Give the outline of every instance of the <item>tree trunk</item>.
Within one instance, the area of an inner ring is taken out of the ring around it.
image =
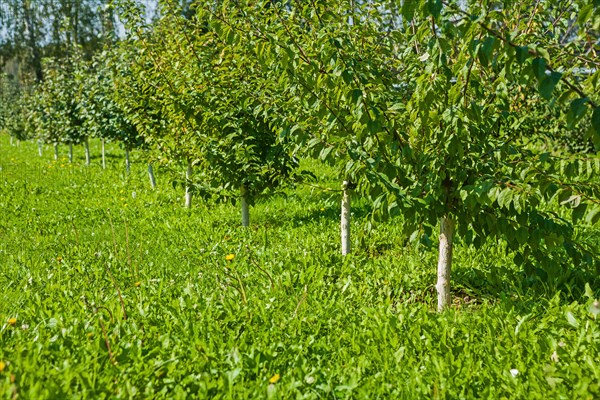
[[[249,210],[247,194],[247,187],[243,185],[242,185],[240,189],[242,220],[242,226],[244,227],[248,227],[249,225]]]
[[[192,163],[191,159],[188,159],[187,163],[186,178],[185,200],[185,207],[187,208],[191,208],[192,202],[192,193],[191,182],[193,171]]]
[[[38,146],[38,154],[41,158],[43,155],[43,146],[41,141],[39,141],[37,142]]]
[[[106,165],[105,150],[105,140],[106,139],[102,138],[101,143],[102,168],[105,169],[106,169]]]
[[[58,145],[56,142],[53,147],[54,147],[54,160],[58,160],[59,158],[59,152]]]
[[[12,136],[10,136],[10,145],[13,146],[14,146],[14,137]]]
[[[126,147],[125,152],[125,157],[126,171],[126,175],[128,176],[130,175],[131,167],[129,150]]]
[[[69,143],[69,162],[72,163],[73,161],[73,144],[71,143]]]
[[[342,255],[345,256],[351,252],[351,237],[350,233],[351,205],[351,199],[350,190],[348,186],[349,182],[344,180],[342,187],[341,215],[341,239]]]
[[[440,312],[447,308],[451,304],[450,287],[450,280],[452,260],[453,241],[454,231],[454,221],[447,214],[440,219],[439,254],[437,276],[438,278],[436,286],[438,297],[438,312]]]
[[[152,189],[155,189],[156,187],[156,181],[153,170],[153,167],[151,163],[148,163],[148,170],[149,178]]]
[[[86,138],[84,142],[85,150],[85,156],[86,160],[85,164],[86,166],[90,166],[91,162],[89,140]]]

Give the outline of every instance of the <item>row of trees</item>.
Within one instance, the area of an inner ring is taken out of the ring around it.
[[[164,161],[180,160],[187,164],[187,205],[191,204],[192,171],[197,192],[241,200],[243,225],[248,225],[248,205],[257,195],[303,179],[296,159],[309,156],[337,165],[342,186],[342,233],[344,254],[349,253],[349,212],[351,192],[370,198],[375,218],[400,215],[408,237],[427,240],[439,225],[438,308],[442,311],[450,302],[449,286],[453,238],[457,235],[477,247],[489,240],[506,240],[518,263],[531,270],[551,259],[566,262],[594,262],[590,252],[574,238],[574,225],[581,220],[595,224],[600,218],[599,186],[591,177],[599,172],[592,155],[549,152],[546,146],[547,140],[580,132],[579,142],[600,146],[600,121],[597,54],[599,42],[600,6],[590,0],[515,5],[513,1],[473,2],[428,0],[414,1],[196,1],[189,3],[161,0],[157,19],[150,25],[136,2],[121,1],[114,10],[125,24],[126,36],[89,62],[71,62],[62,66],[48,65],[47,79],[28,97],[23,126],[48,143],[85,141],[88,134],[122,142],[126,150],[141,145],[157,150]],[[564,207],[557,214],[555,202]]]

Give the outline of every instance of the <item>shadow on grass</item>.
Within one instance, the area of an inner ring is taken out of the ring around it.
[[[600,284],[600,263],[596,260],[589,264],[576,265],[566,259],[561,262],[549,263],[542,268],[527,269],[513,265],[507,266],[500,266],[487,269],[469,268],[456,268],[453,272],[453,283],[456,291],[461,291],[470,297],[492,300],[499,300],[506,297],[510,298],[551,299],[560,293],[560,298],[565,302],[581,301],[587,283],[592,288],[598,288]]]
[[[285,210],[286,217],[283,220],[279,215],[267,214],[260,215],[256,220],[262,225],[273,226],[290,225],[295,228],[301,225],[323,221],[340,221],[341,206],[339,196],[330,192],[321,192],[310,195],[310,208],[302,208],[302,206],[297,205],[290,209]],[[352,206],[351,211],[353,220],[361,220],[369,216],[372,211],[372,206],[365,201],[362,201]],[[279,196],[300,202],[306,198],[296,194]],[[325,207],[315,208],[313,204],[322,204],[324,203],[334,203]]]

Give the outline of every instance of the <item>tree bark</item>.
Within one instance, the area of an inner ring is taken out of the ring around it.
[[[85,150],[85,157],[86,159],[85,164],[86,166],[90,166],[91,162],[90,149],[89,144],[89,140],[86,138],[84,142]]]
[[[73,144],[71,143],[69,143],[69,162],[72,163],[73,161]]]
[[[130,175],[131,167],[130,156],[129,151],[126,147],[125,152],[125,157],[126,171],[126,175],[128,176]]]
[[[43,155],[43,146],[41,141],[39,141],[37,142],[38,146],[38,154],[41,158]]]
[[[191,181],[193,173],[193,168],[191,159],[188,159],[187,163],[186,178],[185,199],[185,207],[187,208],[191,208],[192,204],[192,194]]]
[[[149,178],[152,189],[155,189],[156,187],[156,180],[154,174],[153,167],[151,163],[148,163],[148,170]]]
[[[54,147],[54,160],[58,160],[59,158],[59,152],[58,145],[56,142],[53,147]]]
[[[102,168],[105,169],[106,169],[106,165],[105,150],[105,140],[103,137],[101,143]]]
[[[445,215],[440,220],[439,254],[437,274],[437,282],[436,287],[438,295],[438,312],[441,312],[445,309],[450,306],[451,302],[450,289],[450,282],[452,261],[453,241],[454,231],[455,227],[454,222],[449,215]]]
[[[351,208],[351,196],[349,186],[348,188],[349,182],[345,180],[342,185],[341,217],[341,247],[342,255],[345,256],[351,252],[351,234],[350,230]]]
[[[249,225],[249,212],[248,197],[247,199],[248,194],[247,187],[243,185],[242,185],[240,189],[242,220],[242,226],[244,227],[248,227]]]

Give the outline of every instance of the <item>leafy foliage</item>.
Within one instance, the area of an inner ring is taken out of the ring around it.
[[[532,257],[539,263],[558,248],[579,260],[590,260],[590,253],[573,243],[573,226],[562,217],[544,210],[546,203],[557,195],[560,188],[567,190],[595,210],[598,185],[587,180],[590,190],[582,192],[581,175],[565,174],[558,157],[528,148],[531,137],[550,137],[550,133],[533,125],[522,132],[514,131],[525,126],[524,115],[559,94],[558,104],[570,103],[565,121],[570,127],[591,113],[590,137],[600,137],[594,127],[598,101],[596,88],[598,75],[586,35],[595,35],[596,13],[589,4],[561,4],[559,9],[546,5],[531,11],[526,4],[485,4],[426,1],[404,3],[402,25],[390,26],[384,22],[387,2],[312,2],[303,7],[260,2],[225,2],[215,10],[209,2],[197,2],[197,15],[205,15],[210,29],[230,43],[227,54],[234,54],[255,66],[264,77],[255,87],[275,90],[258,92],[270,106],[269,117],[280,130],[280,136],[295,142],[299,148],[321,159],[341,161],[341,175],[351,178],[373,202],[376,216],[403,214],[408,235],[417,228],[426,243],[441,216],[450,215],[459,222],[458,231],[468,242],[479,246],[491,236],[507,241],[512,249],[523,249],[522,262]],[[525,93],[534,97],[524,109],[518,109],[515,100]],[[567,12],[581,15],[577,22],[563,20],[560,16]],[[576,73],[585,67],[592,72],[582,82]],[[580,217],[580,209],[571,216],[574,222]],[[561,40],[569,40],[570,46],[560,46]],[[538,118],[546,117],[543,112],[535,112]],[[586,220],[596,221],[592,212]]]
[[[132,33],[130,41],[121,48],[132,57],[132,74],[123,78],[122,85],[142,94],[137,96],[128,89],[121,98],[139,129],[142,129],[147,138],[169,157],[188,159],[198,166],[200,173],[196,180],[199,191],[237,198],[241,187],[251,198],[269,190],[304,178],[302,174],[297,174],[298,161],[284,141],[279,141],[266,111],[267,104],[264,98],[257,97],[256,89],[261,77],[256,75],[260,72],[240,54],[230,52],[227,41],[214,31],[207,29],[204,14],[195,12],[191,15],[172,3],[165,2],[161,9],[161,17],[151,31],[146,31],[136,12],[130,10],[128,27]]]
[[[81,100],[82,81],[78,79],[75,70],[72,65],[62,65],[50,59],[46,69],[44,82],[37,86],[33,95],[34,106],[31,110],[36,136],[45,143],[52,144],[64,143],[69,144],[78,144],[83,142],[88,136],[87,132],[83,129],[84,117],[81,112]]]

